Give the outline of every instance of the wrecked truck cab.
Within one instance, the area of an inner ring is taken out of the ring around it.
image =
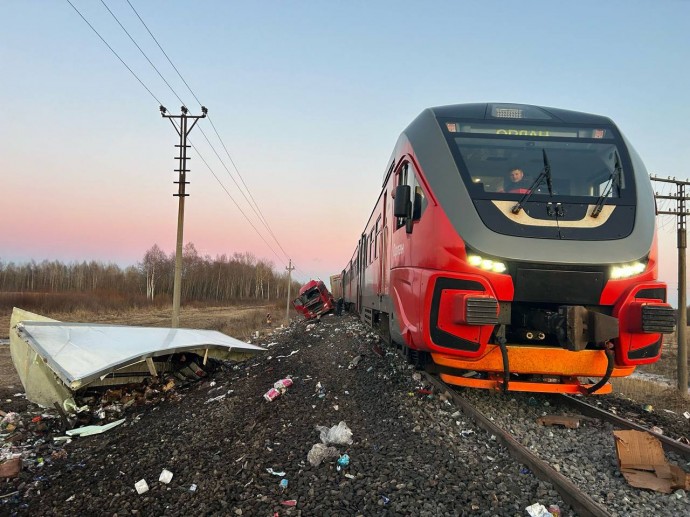
[[[217,331],[179,328],[145,327],[62,322],[15,308],[10,321],[10,350],[13,363],[25,390],[27,399],[43,407],[53,407],[56,402],[61,406],[79,390],[95,387],[109,387],[138,382],[171,371],[174,364],[167,360],[173,354],[190,354],[198,356],[198,362],[205,364],[210,359],[239,361],[252,357],[266,349],[240,341]],[[188,367],[193,361],[186,361]]]
[[[323,281],[319,280],[312,280],[300,287],[299,296],[292,302],[295,309],[304,316],[307,320],[316,318],[333,310],[335,306],[333,297],[326,287]]]

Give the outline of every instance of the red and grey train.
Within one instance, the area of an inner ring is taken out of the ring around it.
[[[662,334],[674,331],[675,312],[666,302],[666,284],[657,281],[656,209],[649,176],[641,159],[614,123],[606,117],[560,109],[518,104],[481,103],[427,108],[401,133],[384,174],[381,192],[352,256],[342,274],[345,304],[390,341],[401,347],[412,362],[435,369],[446,382],[461,386],[535,392],[610,393],[609,378],[631,375],[637,365],[656,362],[661,354]],[[518,189],[511,181],[521,179]]]

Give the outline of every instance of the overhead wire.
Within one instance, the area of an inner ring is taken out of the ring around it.
[[[141,53],[151,66],[155,70],[159,76],[177,98],[181,104],[185,105],[184,101],[183,101],[164,77],[158,69],[148,57],[135,40],[108,6],[104,0],[101,0],[101,2],[106,9]]]
[[[93,26],[72,3],[70,0],[66,0],[69,4],[77,13],[82,19],[94,32],[118,59],[137,80],[156,101],[159,105],[163,104],[161,102],[146,85],[128,65],[124,61],[117,53],[107,42]]]
[[[237,203],[222,183],[218,177],[205,159],[196,147],[191,140],[188,140],[192,147],[198,154],[203,163],[204,163],[222,188],[230,198],[243,216],[256,232],[257,234],[280,261],[282,262],[282,260],[277,253],[266,240],[261,234]]]
[[[159,105],[164,105],[160,100],[108,43],[95,28],[74,5],[70,0],[66,0],[73,9],[117,58]],[[257,234],[274,254],[279,261],[286,265],[278,254],[262,235],[222,183],[196,146],[190,140],[190,143],[220,185]],[[158,74],[171,91],[184,106],[185,103],[167,81],[115,15],[108,7],[104,0],[100,1],[122,29]],[[131,3],[127,0],[128,3],[154,40],[199,104],[199,100],[160,45],[134,8]],[[202,132],[205,138],[248,203],[251,209],[255,209],[244,194],[206,135]],[[227,149],[214,125],[211,121],[212,126],[223,146],[252,200],[256,203]],[[289,257],[274,234],[262,214],[257,216],[267,228],[285,256]],[[294,268],[302,274],[307,276],[293,264]]]

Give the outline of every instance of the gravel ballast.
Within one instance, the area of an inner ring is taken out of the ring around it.
[[[630,487],[619,470],[612,425],[589,417],[582,419],[578,429],[570,429],[559,426],[543,426],[536,423],[538,417],[554,414],[574,414],[572,409],[553,397],[547,395],[518,393],[503,394],[478,390],[460,390],[461,394],[498,425],[507,430],[521,443],[571,480],[582,490],[603,506],[613,515],[629,516],[668,515],[690,515],[690,502],[685,491],[681,490],[668,494]],[[666,453],[667,459],[690,472],[690,466],[683,459],[672,453]],[[595,397],[587,401],[596,404]]]

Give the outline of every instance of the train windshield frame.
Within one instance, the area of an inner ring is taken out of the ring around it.
[[[492,121],[472,121],[452,119],[439,119],[440,123],[461,177],[473,199],[519,199],[532,187],[534,191],[530,199],[580,203],[596,203],[603,195],[607,204],[624,205],[634,204],[636,199],[634,174],[626,146],[615,127],[587,124],[568,124],[530,120]],[[534,182],[544,170],[548,164],[552,187],[550,191],[544,177],[535,187]],[[514,172],[518,168],[522,173]]]

